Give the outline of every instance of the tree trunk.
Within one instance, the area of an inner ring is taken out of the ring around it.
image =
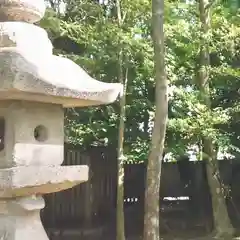
[[[216,150],[212,140],[210,137],[203,137],[203,156],[207,161],[206,168],[207,166],[207,175],[212,201],[213,214],[214,224],[214,231],[217,237],[224,237],[224,239],[233,234],[233,228],[229,218],[227,208],[223,191],[220,180],[220,176],[217,157]],[[211,112],[211,104],[209,84],[209,70],[210,66],[209,45],[210,22],[211,14],[210,15],[212,1],[211,3],[207,0],[199,0],[199,10],[201,26],[200,51],[200,58],[199,75],[198,82],[202,101]]]
[[[164,34],[163,25],[164,21],[163,17],[164,9],[164,0],[152,0],[152,20],[154,52],[155,80],[156,78],[155,97],[156,107],[150,154],[149,154],[147,170],[147,176],[145,194],[145,205],[144,228],[144,240],[156,240],[160,239],[159,224],[159,217],[160,209],[159,205],[160,195],[159,197],[161,171],[162,163],[165,137],[167,120],[168,110],[167,81],[165,74],[164,55]]]
[[[125,117],[126,95],[128,74],[128,70],[126,70],[126,78],[124,83],[124,87],[123,94],[121,97],[120,102],[120,117],[118,141],[118,176],[117,197],[117,232],[116,239],[119,240],[125,240],[124,213],[124,161],[124,156],[123,145],[124,141]]]
[[[234,232],[231,222],[228,215],[228,212],[225,200],[224,191],[223,187],[221,186],[221,182],[219,181],[220,177],[218,162],[216,155],[213,148],[213,145],[210,139],[205,139],[204,142],[205,146],[204,147],[204,153],[207,157],[207,162],[206,166],[208,182],[210,190],[212,202],[213,215],[214,225],[214,233],[216,237],[220,237],[226,239],[230,238],[231,239]]]
[[[117,209],[116,224],[117,222],[116,231],[116,240],[125,240],[125,231],[124,210],[124,156],[124,152],[123,148],[124,142],[125,117],[126,94],[128,75],[128,70],[126,70],[126,72],[125,83],[124,81],[123,70],[124,72],[123,65],[123,49],[120,49],[118,59],[118,81],[124,85],[123,93],[120,99],[120,119],[119,123],[118,144],[118,174],[117,197]],[[119,28],[123,27],[122,26],[122,18],[120,0],[116,0],[116,4],[117,16]]]

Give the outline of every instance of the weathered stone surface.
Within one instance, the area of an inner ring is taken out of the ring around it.
[[[84,106],[106,104],[113,102],[122,90],[122,85],[117,83],[104,83],[93,79],[81,68],[76,64],[70,60],[64,57],[52,56],[41,58],[36,58],[24,53],[16,51],[5,51],[3,48],[0,52],[0,65],[2,66],[2,70],[0,73],[0,98],[5,99],[12,99],[36,101],[47,102],[51,102],[57,104],[61,104],[65,107],[78,106]]]
[[[44,15],[46,7],[44,1],[42,0],[0,0],[0,21],[21,21],[33,23],[39,21]]]
[[[0,239],[3,240],[48,240],[46,233],[42,225],[39,212],[44,206],[44,201],[42,197],[30,196],[26,198],[19,198],[12,200],[6,200],[8,201],[2,200],[0,202]]]
[[[23,196],[40,195],[48,193],[56,192],[64,190],[72,187],[88,180],[88,167],[83,165],[79,166],[44,166],[31,166],[17,167],[6,169],[0,169],[0,198],[10,198]]]
[[[47,32],[43,29],[39,27],[32,24],[21,22],[0,22],[0,47],[3,51],[3,49],[18,49],[26,54],[34,55],[34,57],[48,57],[45,55],[52,55],[52,51],[53,47],[51,42],[48,37]]]
[[[5,148],[0,153],[0,168],[19,166],[26,166],[31,165],[35,166],[46,165],[60,165],[64,159],[64,113],[62,108],[60,105],[36,103],[21,101],[0,101],[0,116],[4,117],[6,122],[5,133]],[[34,132],[37,126],[43,126],[45,129],[45,139],[35,139]]]

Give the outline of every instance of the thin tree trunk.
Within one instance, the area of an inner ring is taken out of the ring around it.
[[[155,77],[156,81],[155,94],[155,98],[156,106],[154,123],[151,146],[150,152],[148,160],[147,173],[147,177],[145,195],[145,205],[144,228],[144,240],[160,240],[159,223],[159,217],[160,209],[159,205],[160,195],[159,197],[161,172],[165,137],[167,120],[168,110],[167,81],[165,73],[164,56],[164,33],[163,26],[164,20],[163,16],[164,12],[164,0],[152,0],[152,20],[154,52]]]
[[[223,191],[219,178],[220,176],[216,150],[212,140],[210,137],[203,137],[203,156],[207,161],[206,168],[207,166],[207,176],[211,194],[212,202],[214,225],[214,231],[217,237],[222,237],[225,239],[233,234],[233,228],[229,218],[227,208]],[[210,12],[212,3],[207,0],[199,0],[199,10],[201,26],[200,51],[200,58],[199,75],[198,82],[202,100],[209,110],[211,111],[211,104],[209,84],[209,70],[210,66],[209,45],[210,22],[211,16]]]
[[[123,93],[120,99],[120,120],[119,124],[118,143],[118,174],[117,197],[117,209],[116,224],[117,222],[116,231],[116,240],[125,240],[125,232],[124,209],[124,164],[123,166],[124,160],[124,151],[123,147],[124,143],[125,116],[126,96],[128,76],[128,70],[126,70],[125,80],[124,82],[123,55],[123,49],[120,49],[119,55],[118,58],[118,79],[120,83],[124,85]],[[121,0],[116,0],[117,19],[119,28],[123,27],[122,26]]]
[[[120,117],[118,141],[118,176],[117,197],[117,232],[116,239],[119,240],[125,240],[124,213],[124,164],[123,166],[124,160],[124,152],[123,148],[124,140],[125,118],[126,95],[128,76],[128,70],[126,70],[126,76],[124,84],[124,88],[122,96],[120,100]]]

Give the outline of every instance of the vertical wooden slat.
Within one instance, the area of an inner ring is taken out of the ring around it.
[[[91,173],[91,169],[89,178],[90,177],[89,181],[85,183],[85,207],[84,216],[85,222],[87,226],[91,226],[92,220],[92,194]],[[91,168],[90,158],[86,156],[86,160],[85,164],[89,166],[90,170]]]
[[[4,150],[5,144],[5,119],[2,117],[0,117],[0,151]]]

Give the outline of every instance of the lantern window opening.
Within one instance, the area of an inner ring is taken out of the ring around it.
[[[34,130],[34,137],[36,141],[41,142],[45,142],[48,138],[48,130],[45,126],[41,125],[38,125]]]

